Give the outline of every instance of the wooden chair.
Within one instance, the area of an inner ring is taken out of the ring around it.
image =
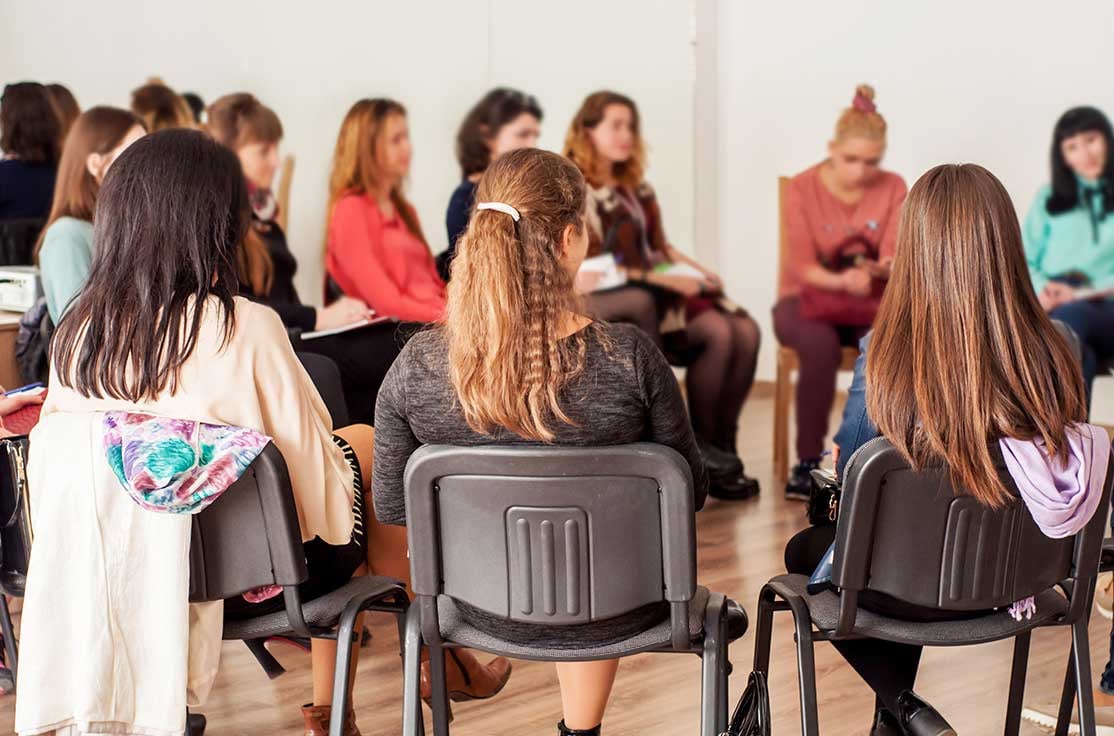
[[[782,486],[787,482],[789,470],[789,420],[793,405],[793,389],[792,374],[799,369],[798,356],[792,348],[779,345],[777,355],[777,371],[775,389],[773,435],[773,473],[775,486]],[[779,276],[785,267],[788,250],[788,231],[786,225],[786,205],[790,178],[782,176],[778,179],[779,193]],[[843,347],[841,356],[840,371],[852,371],[858,355],[857,347]]]
[[[279,225],[285,233],[287,229],[288,218],[289,212],[290,190],[292,177],[295,164],[295,160],[293,155],[288,155],[283,158],[279,183],[277,194],[278,212],[276,219]]]

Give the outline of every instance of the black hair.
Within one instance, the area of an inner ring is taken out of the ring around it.
[[[1075,174],[1064,158],[1061,145],[1064,140],[1084,132],[1099,132],[1104,138],[1108,149],[1100,183],[1102,189],[1105,214],[1114,212],[1114,139],[1114,131],[1109,120],[1103,112],[1094,107],[1083,106],[1070,109],[1061,116],[1055,125],[1050,155],[1051,163],[1051,193],[1046,203],[1047,213],[1054,215],[1069,211],[1079,204],[1079,188]]]
[[[496,88],[487,93],[467,114],[458,130],[456,152],[463,179],[486,170],[491,160],[491,152],[487,144],[488,140],[496,135],[501,128],[526,112],[541,122],[543,115],[540,105],[534,97],[510,88]]]
[[[0,98],[0,149],[30,163],[40,163],[56,165],[60,156],[62,130],[58,112],[46,86],[36,82],[20,82],[6,85]]]
[[[235,330],[235,296],[238,288],[236,255],[250,224],[250,207],[243,174],[236,154],[198,130],[169,129],[140,138],[115,160],[104,179],[95,208],[92,269],[83,291],[61,320],[52,343],[52,357],[60,382],[87,397],[108,397],[136,402],[153,399],[177,389],[179,372],[195,348],[205,310],[214,308],[223,324],[225,342]]]
[[[202,123],[202,114],[206,108],[203,100],[197,93],[191,92],[185,92],[180,96],[185,100],[193,115],[195,122]]]

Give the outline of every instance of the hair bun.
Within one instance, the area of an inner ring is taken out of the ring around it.
[[[875,92],[873,87],[867,84],[861,84],[856,87],[855,94],[851,105],[854,109],[865,112],[876,112],[876,106],[874,102]]]

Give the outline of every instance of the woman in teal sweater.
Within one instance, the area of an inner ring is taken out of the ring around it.
[[[1042,305],[1052,317],[1065,323],[1078,335],[1082,344],[1083,372],[1089,401],[1092,383],[1100,363],[1114,357],[1114,300],[1105,297],[1089,298],[1085,291],[1114,289],[1114,172],[1114,159],[1108,155],[1114,136],[1110,121],[1101,111],[1091,107],[1079,107],[1067,111],[1056,123],[1051,153],[1051,184],[1040,189],[1025,221],[1023,231],[1024,245],[1032,282]]]
[[[53,201],[47,225],[37,249],[37,261],[39,265],[49,314],[56,325],[68,306],[82,289],[88,275],[92,256],[93,214],[100,184],[115,158],[133,142],[145,134],[143,124],[132,112],[110,107],[95,107],[78,116],[66,139],[58,169]]]

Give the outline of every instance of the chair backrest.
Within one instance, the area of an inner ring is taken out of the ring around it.
[[[32,265],[34,246],[46,222],[43,218],[21,218],[17,219],[0,220],[0,266],[25,265]]]
[[[288,155],[283,158],[276,200],[278,207],[278,211],[276,219],[281,228],[286,232],[289,214],[291,185],[295,162],[294,155]]]
[[[190,602],[202,602],[229,598],[265,585],[296,586],[307,578],[307,572],[297,512],[286,464],[277,448],[270,442],[239,479],[208,507],[193,517],[190,553]]]
[[[331,416],[332,424],[334,428],[347,426],[350,422],[348,409],[343,390],[342,379],[337,365],[331,358],[319,354],[304,352],[298,352],[296,354],[324,402]]]
[[[788,200],[788,192],[791,181],[791,177],[779,176],[778,181],[778,255],[778,279],[779,285],[783,277],[783,271],[788,259],[789,244],[786,211]]]
[[[847,466],[837,531],[833,583],[847,592],[867,590],[884,593],[907,603],[944,610],[967,611],[1003,607],[1067,581],[1073,590],[1086,591],[1095,576],[1106,523],[1112,476],[1109,472],[1104,484],[1104,497],[1090,522],[1077,535],[1055,540],[1043,535],[1020,498],[1000,509],[988,508],[966,493],[955,494],[947,467],[937,466],[914,472],[894,447],[884,438],[877,438],[856,451]],[[1008,488],[1016,489],[995,444],[998,467]],[[1086,595],[1071,597],[1074,615]]]
[[[691,470],[674,450],[651,443],[597,448],[484,446],[480,447],[425,446],[411,456],[405,474],[406,506],[413,589],[420,600],[443,594],[492,614],[519,622],[564,625],[617,617],[651,603],[670,602],[676,639],[687,638],[688,604],[696,589],[694,506]],[[423,624],[430,608],[423,605]]]

